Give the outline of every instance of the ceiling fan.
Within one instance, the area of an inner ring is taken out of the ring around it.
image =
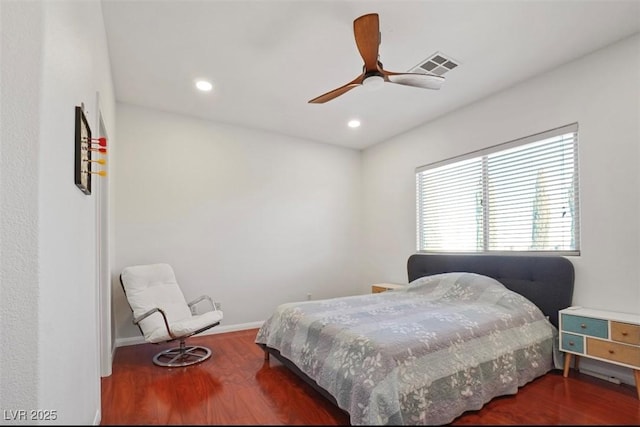
[[[354,20],[354,34],[357,47],[364,62],[363,72],[351,82],[308,101],[310,103],[325,103],[359,86],[369,86],[374,88],[386,82],[421,88],[438,90],[444,82],[444,77],[431,74],[415,73],[398,73],[385,70],[379,59],[379,48],[381,37],[379,29],[379,17],[377,13],[372,13],[361,16]]]

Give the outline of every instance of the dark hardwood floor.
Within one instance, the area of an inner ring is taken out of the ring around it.
[[[187,343],[209,346],[214,354],[210,359],[200,364],[182,368],[164,368],[153,365],[152,358],[160,350],[174,346],[170,344],[155,345],[145,344],[118,348],[115,355],[112,375],[102,379],[102,425],[214,424],[237,425],[349,425],[348,415],[325,399],[272,357],[270,361],[265,363],[262,350],[254,343],[257,329],[244,331],[193,337]],[[626,385],[617,385],[572,371],[569,378],[563,378],[561,371],[553,371],[521,388],[517,395],[495,398],[480,410],[466,413],[454,420],[453,425],[589,425],[640,425],[640,402],[633,387]]]

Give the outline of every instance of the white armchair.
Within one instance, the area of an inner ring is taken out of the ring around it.
[[[146,341],[154,344],[179,340],[181,346],[162,351],[153,357],[153,361],[157,366],[172,367],[187,366],[204,361],[211,356],[211,350],[202,346],[186,346],[185,339],[218,325],[223,317],[223,313],[209,296],[203,295],[188,304],[175,278],[173,268],[168,264],[150,264],[125,267],[120,276],[120,281],[133,313],[133,323],[139,327]],[[207,300],[211,306],[201,314],[197,314],[196,305]]]

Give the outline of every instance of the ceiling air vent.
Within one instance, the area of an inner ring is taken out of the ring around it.
[[[427,73],[441,76],[457,67],[460,64],[446,55],[445,55],[440,52],[437,52],[409,71],[410,72]]]

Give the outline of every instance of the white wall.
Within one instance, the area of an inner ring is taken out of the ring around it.
[[[0,332],[0,402],[3,409],[38,408],[38,393],[39,373],[37,368],[38,358],[38,298],[39,294],[38,273],[38,143],[41,133],[37,122],[41,90],[40,77],[42,70],[42,35],[43,8],[40,3],[34,2],[19,4],[15,2],[0,2],[1,53],[0,110]]]
[[[574,304],[595,308],[640,313],[640,220],[639,198],[640,172],[639,163],[640,127],[640,34],[625,40],[547,73],[522,83],[364,151],[362,160],[364,201],[363,208],[363,271],[365,282],[389,281],[406,283],[406,260],[416,247],[415,167],[575,122],[579,122],[579,151],[581,218],[581,256],[571,258],[576,270]]]
[[[217,331],[265,320],[279,303],[306,300],[308,292],[316,299],[357,293],[359,285],[360,152],[301,140],[277,134],[235,127],[119,103],[117,107],[118,143],[113,183],[115,188],[115,262],[113,271],[114,303],[118,339],[141,336],[131,321],[131,313],[117,278],[123,266],[164,261],[171,264],[188,301],[206,293],[221,303],[225,317]]]
[[[105,125],[110,130],[114,128],[115,104],[100,3],[69,1],[45,2],[10,2],[2,1],[2,102],[3,106],[2,129],[2,221],[2,380],[0,387],[3,409],[39,409],[56,411],[56,424],[91,424],[100,422],[100,369],[99,365],[96,266],[96,202],[94,196],[83,195],[74,183],[74,131],[75,107],[84,102],[90,127],[97,130],[96,99],[99,91]],[[5,134],[5,123],[9,124],[9,134]]]

